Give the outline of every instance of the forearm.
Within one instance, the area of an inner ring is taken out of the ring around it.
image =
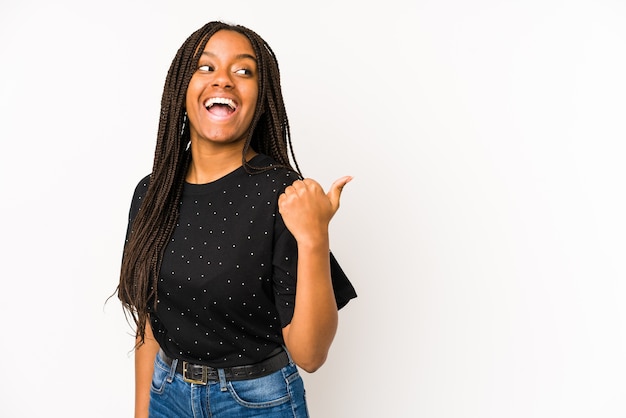
[[[330,263],[328,237],[327,236],[315,242],[298,244],[298,272],[294,313],[291,323],[284,329],[285,342],[293,359],[300,367],[309,372],[315,371],[324,363],[337,330],[338,316],[336,303],[330,273]]]
[[[294,312],[291,323],[283,329],[283,339],[295,363],[308,372],[316,371],[325,361],[337,329],[338,313],[331,277],[328,227],[331,219],[338,209],[341,191],[345,184],[351,180],[351,176],[345,176],[334,182],[327,195],[317,182],[311,179],[298,180],[286,188],[278,200],[279,210],[286,226],[295,238],[298,248],[297,280]]]
[[[145,339],[144,343],[135,349],[135,418],[148,418],[150,395],[150,389],[152,378],[155,358],[160,348],[153,336],[149,322],[146,326]]]

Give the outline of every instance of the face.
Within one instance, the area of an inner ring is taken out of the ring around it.
[[[186,97],[186,107],[190,128],[191,140],[219,146],[242,144],[253,117],[258,95],[258,71],[255,53],[247,37],[237,32],[221,29],[210,38],[200,58],[195,72],[188,87]]]

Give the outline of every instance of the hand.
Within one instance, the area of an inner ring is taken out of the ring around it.
[[[333,182],[327,194],[315,180],[307,178],[303,180],[298,180],[286,188],[284,193],[279,196],[278,207],[286,226],[299,244],[307,242],[313,242],[320,239],[328,239],[328,226],[332,218],[339,208],[342,189],[353,177],[345,176]]]

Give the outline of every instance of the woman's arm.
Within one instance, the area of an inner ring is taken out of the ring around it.
[[[314,372],[324,363],[336,332],[338,320],[337,308],[330,273],[329,238],[328,228],[330,221],[338,209],[341,190],[352,178],[348,176],[335,181],[326,195],[319,184],[312,179],[298,180],[288,187],[279,199],[279,210],[287,227],[296,240],[298,248],[297,283],[294,314],[291,323],[283,328],[283,339],[295,363],[307,372]]]
[[[138,345],[135,351],[135,418],[148,418],[150,395],[150,389],[152,378],[155,358],[160,348],[158,343],[154,338],[150,324],[148,319],[145,329],[145,335],[144,344]],[[139,338],[135,343],[139,344]]]

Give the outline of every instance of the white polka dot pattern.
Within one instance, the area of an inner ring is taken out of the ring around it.
[[[277,209],[277,201],[284,188],[298,178],[297,173],[281,168],[275,168],[256,174],[249,174],[242,167],[214,182],[200,185],[185,184],[181,203],[178,223],[164,252],[158,284],[157,312],[151,314],[153,330],[160,345],[171,356],[222,367],[253,363],[261,360],[275,348],[283,343],[281,330],[291,319],[295,302],[297,250],[295,241],[284,225]],[[148,177],[137,186],[132,207],[138,207],[147,188]],[[256,166],[269,166],[273,161],[265,155],[258,155],[250,162]]]

